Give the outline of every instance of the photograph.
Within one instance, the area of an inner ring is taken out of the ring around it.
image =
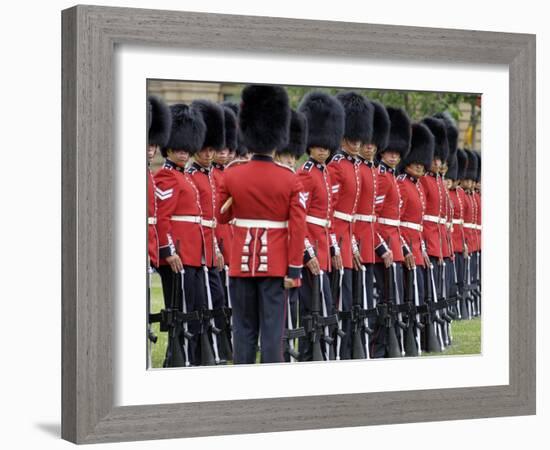
[[[354,87],[309,86],[157,79],[148,79],[146,93],[147,136],[144,181],[147,185],[147,236],[145,249],[147,278],[146,315],[146,368],[151,369],[245,364],[294,363],[433,356],[481,355],[482,282],[481,93],[415,91]]]

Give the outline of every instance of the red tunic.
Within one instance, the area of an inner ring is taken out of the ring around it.
[[[395,170],[387,166],[384,162],[380,162],[378,169],[377,186],[377,193],[375,201],[377,218],[376,226],[376,230],[389,246],[393,254],[393,260],[396,262],[403,262],[404,260],[400,230],[399,226],[382,223],[382,221],[390,220],[399,223],[401,214],[400,210],[402,202],[398,183],[395,174]],[[382,259],[376,254],[376,263],[382,262]]]
[[[331,271],[331,254],[330,249],[333,243],[331,238],[335,238],[331,231],[331,227],[333,219],[331,178],[326,165],[321,164],[311,159],[303,164],[301,168],[297,171],[297,175],[302,185],[307,198],[306,205],[306,231],[304,244],[306,252],[305,259],[308,260],[312,256],[311,252],[312,248],[319,261],[320,268],[325,271]]]
[[[465,194],[462,188],[458,187],[450,191],[450,197],[453,207],[453,214],[452,239],[453,249],[455,253],[462,253],[464,250],[464,245],[465,236],[463,224],[464,222]]]
[[[155,183],[150,169],[148,167],[147,174],[147,179],[148,183],[147,188],[147,204],[148,226],[148,253],[150,264],[154,267],[158,267],[159,261],[159,247],[157,230],[156,226],[157,218],[157,206],[155,194]]]
[[[478,227],[476,231],[476,233],[477,243],[476,241],[477,246],[476,250],[479,251],[481,250],[481,196],[480,192],[476,190],[473,195],[474,200],[476,204],[476,218],[475,223],[476,223]]]
[[[450,256],[449,250],[446,237],[445,217],[445,205],[446,201],[444,188],[441,177],[429,171],[426,175],[420,178],[426,197],[426,206],[425,215],[423,223],[423,237],[426,244],[428,255],[439,258]]]
[[[330,174],[332,185],[334,217],[334,230],[337,242],[340,248],[342,257],[343,267],[349,269],[353,268],[352,249],[352,238],[354,227],[353,217],[356,213],[361,191],[361,180],[359,168],[360,162],[352,156],[340,150],[333,158],[327,166]]]
[[[403,239],[407,245],[412,250],[416,265],[424,267],[425,263],[422,253],[422,226],[425,207],[425,194],[422,185],[418,179],[407,174],[402,174],[397,179],[402,200],[401,215],[400,220],[402,224],[399,228]]]
[[[200,202],[202,213],[202,222],[205,246],[205,259],[207,267],[212,267],[216,265],[215,257],[218,248],[214,232],[217,220],[217,210],[219,210],[218,196],[213,175],[211,169],[202,167],[197,163],[193,163],[187,171],[199,192],[200,198]]]
[[[361,194],[358,202],[354,227],[354,236],[360,251],[362,264],[373,264],[376,260],[376,254],[375,249],[384,244],[380,236],[376,231],[375,220],[376,222],[376,207],[375,203],[377,190],[378,169],[374,165],[374,163],[359,157],[360,162],[361,190]]]
[[[475,235],[475,230],[472,226],[475,220],[475,207],[471,193],[466,191],[464,206],[464,228],[465,240],[468,247],[468,252],[472,252],[475,251],[477,239]]]
[[[218,223],[215,230],[215,234],[218,245],[224,257],[225,264],[229,264],[231,252],[231,244],[233,233],[232,226],[229,224],[224,224]],[[218,191],[217,193],[219,197],[219,189],[223,182],[224,172],[224,166],[220,164],[214,163],[212,167],[212,175],[214,178],[214,182]],[[222,206],[219,204],[218,209]]]
[[[446,252],[443,257],[449,257],[454,258],[454,251],[452,239],[452,220],[454,213],[453,209],[454,207],[450,195],[449,190],[446,185],[444,181],[442,181],[443,186],[445,195],[445,232]]]
[[[232,204],[225,212],[220,214],[220,221],[227,224],[230,220],[234,224],[230,266],[230,277],[282,277],[286,275],[295,279],[299,278],[302,270],[305,230],[305,211],[307,197],[299,180],[292,169],[274,162],[270,156],[255,154],[249,162],[229,167],[225,170],[225,175],[220,191],[220,205],[224,205],[228,199],[232,197]]]
[[[167,159],[164,165],[154,176],[156,187],[157,207],[157,228],[159,240],[159,247],[160,264],[166,265],[165,257],[178,253],[184,265],[200,267],[203,259],[203,236],[202,227],[200,223],[201,209],[198,190],[184,170]],[[188,217],[189,221],[178,220],[183,217]],[[193,217],[199,219],[195,221],[190,221]]]

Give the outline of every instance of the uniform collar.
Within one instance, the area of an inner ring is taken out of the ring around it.
[[[320,170],[323,171],[326,167],[326,165],[320,163],[311,157],[310,156],[309,160],[312,164]]]
[[[384,168],[386,172],[393,174],[397,173],[396,172],[396,169],[389,166],[381,160],[379,164],[379,167],[383,167]]]
[[[212,168],[213,168],[223,171],[225,167],[224,165],[214,162],[212,164]]]
[[[434,178],[438,178],[439,174],[435,174],[435,173],[431,171],[427,171],[426,174],[427,175]]]
[[[184,173],[186,169],[185,167],[181,167],[179,166],[174,162],[168,159],[165,159],[164,166],[164,168],[167,168],[176,170],[180,172]]]
[[[413,183],[417,183],[418,182],[418,178],[411,175],[407,173],[405,174],[407,178],[407,179],[411,180]]]
[[[342,149],[339,149],[337,153],[342,155],[343,156],[348,160],[354,163],[355,163],[359,162],[357,158],[351,155]]]
[[[207,176],[210,172],[211,167],[206,168],[202,166],[196,162],[195,161],[192,165],[192,167],[196,169],[196,170],[206,174]]]
[[[252,158],[250,159],[253,160],[258,161],[273,162],[273,157],[270,155],[257,154],[253,154]]]

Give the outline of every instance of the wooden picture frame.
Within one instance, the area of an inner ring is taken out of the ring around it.
[[[535,414],[535,228],[536,218],[535,183],[535,35],[259,17],[89,6],[76,6],[62,12],[62,240],[62,437],[76,443],[89,443],[358,426],[397,423]],[[113,55],[115,44],[138,44],[199,49],[220,49],[285,54],[305,53],[329,58],[352,57],[507,65],[509,69],[510,214],[509,345],[509,385],[496,386],[247,400],[114,407],[112,346],[115,281],[113,277],[113,173],[114,84]],[[325,30],[330,30],[330,39],[325,39]]]

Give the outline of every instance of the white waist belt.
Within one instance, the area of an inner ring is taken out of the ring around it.
[[[464,228],[473,229],[477,229],[477,225],[472,223],[464,223]]]
[[[200,224],[201,222],[201,218],[200,216],[182,215],[178,215],[174,216],[171,216],[170,220],[174,221],[185,222]]]
[[[278,229],[283,229],[288,227],[288,221],[278,221],[266,220],[246,219],[242,219],[234,218],[231,223],[236,226],[244,228],[255,228]]]
[[[476,229],[480,231],[481,231],[482,227],[481,225],[476,225]]]
[[[464,220],[462,219],[452,219],[452,224],[456,225],[460,225],[464,224]]]
[[[428,221],[430,222],[444,224],[447,222],[445,218],[441,218],[437,216],[428,215],[424,215],[423,218],[424,221]]]
[[[148,225],[156,225],[157,223],[157,218],[155,217],[148,217]]]
[[[398,227],[400,225],[400,221],[395,219],[383,218],[379,218],[377,219],[378,223],[386,225]]]
[[[375,215],[368,215],[356,214],[355,213],[354,218],[356,221],[369,222],[376,222],[377,218]]]
[[[213,228],[217,227],[216,226],[216,222],[215,219],[208,220],[206,219],[201,219],[200,223],[202,223],[200,224],[206,227]]]
[[[354,222],[354,215],[348,214],[338,211],[334,211],[334,217],[348,222]]]
[[[323,227],[329,227],[330,225],[330,220],[326,219],[319,218],[314,216],[306,215],[306,222],[317,225]]]
[[[401,226],[412,229],[418,231],[422,232],[423,230],[423,226],[420,224],[415,223],[411,222],[405,222],[401,221],[400,224]]]

